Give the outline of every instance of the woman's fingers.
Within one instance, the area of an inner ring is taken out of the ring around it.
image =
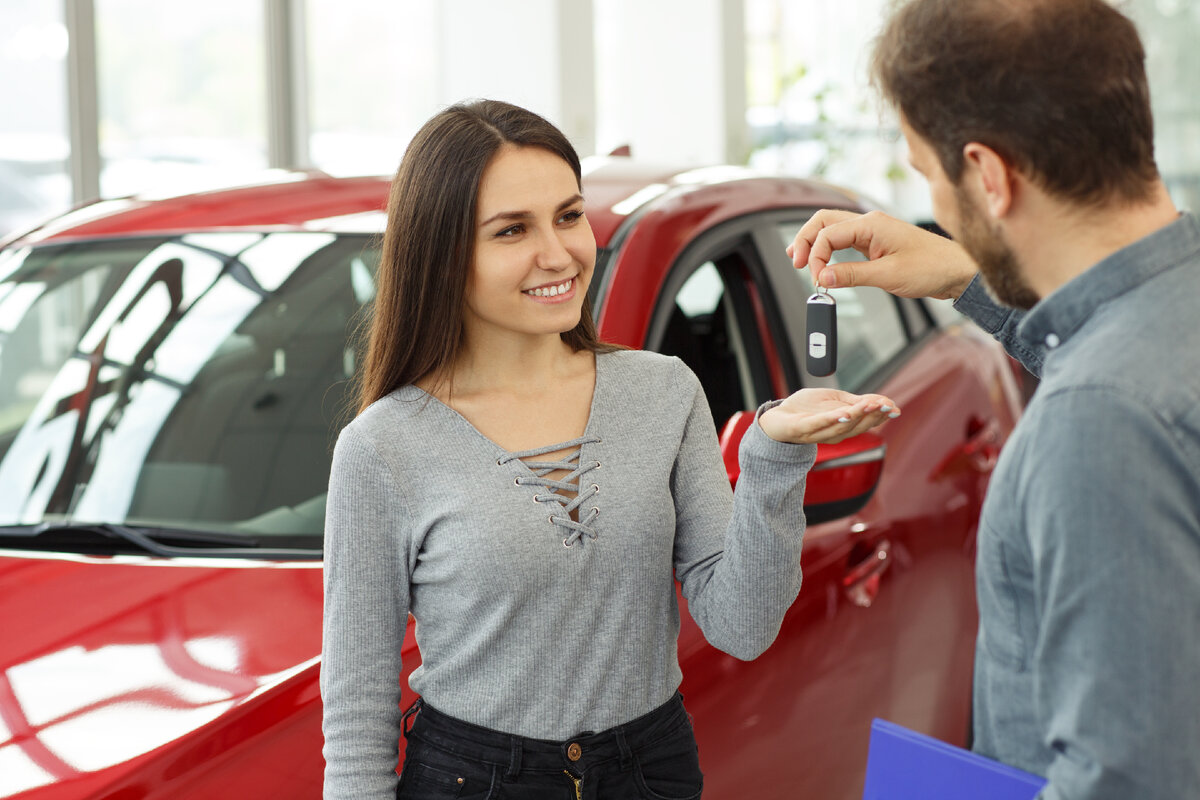
[[[760,425],[767,435],[778,440],[796,443],[833,443],[859,434],[899,416],[899,410],[893,401],[882,395],[858,396],[832,389],[810,389],[798,391],[778,406],[767,411],[759,418]]]

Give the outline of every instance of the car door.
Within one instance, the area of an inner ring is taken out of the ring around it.
[[[862,620],[842,625],[845,566],[855,559],[870,563],[850,520],[841,519],[809,528],[803,554],[805,585],[774,646],[754,662],[742,662],[710,647],[689,617],[685,615],[678,648],[685,678],[682,689],[694,716],[709,793],[716,797],[794,797],[798,788],[792,763],[821,751],[834,727],[852,728],[846,709],[860,703],[858,682],[875,683],[872,652],[881,642],[838,641],[862,629]],[[705,388],[718,432],[737,411],[751,410],[770,398],[785,396],[800,379],[751,229],[743,223],[702,238],[679,259],[662,289],[649,330],[647,347],[680,357],[696,372]],[[822,791],[811,796],[837,797],[828,787],[853,785],[855,770],[832,757],[817,761],[801,782]],[[883,624],[877,635],[886,636],[891,626]]]
[[[645,346],[682,358],[701,377],[719,432],[730,416],[806,385],[837,385],[854,392],[885,391],[900,403],[906,416],[881,430],[889,451],[878,489],[863,508],[839,518],[808,524],[803,555],[804,585],[773,646],[755,662],[741,662],[708,646],[686,615],[678,644],[688,705],[695,718],[709,795],[716,796],[860,798],[871,718],[884,717],[962,744],[966,732],[975,616],[971,567],[974,522],[982,492],[972,478],[981,474],[953,457],[963,443],[939,430],[945,419],[976,416],[981,429],[988,427],[988,395],[953,373],[979,356],[977,341],[960,344],[945,336],[922,306],[873,290],[839,290],[840,365],[837,375],[820,380],[803,373],[804,300],[812,289],[783,256],[782,236],[795,234],[804,216],[776,213],[743,219],[699,237],[677,260],[659,293]]]

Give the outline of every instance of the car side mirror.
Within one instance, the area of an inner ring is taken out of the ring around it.
[[[847,516],[862,509],[875,491],[882,473],[886,444],[880,436],[869,431],[838,443],[818,445],[816,461],[807,478],[804,507],[807,523],[811,525]],[[726,423],[718,440],[730,484],[735,486],[741,471],[738,465],[738,448],[743,437],[756,417],[754,411],[741,411],[734,414]]]

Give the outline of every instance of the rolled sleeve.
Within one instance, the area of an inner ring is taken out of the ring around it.
[[[1025,312],[998,304],[988,292],[981,277],[976,275],[961,296],[954,302],[953,307],[966,316],[997,340],[1013,358],[1017,359],[1031,374],[1040,377],[1045,357],[1045,348],[1032,346],[1019,336],[1018,329],[1025,316]]]

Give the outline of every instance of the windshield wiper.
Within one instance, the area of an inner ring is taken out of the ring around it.
[[[161,527],[135,526],[113,523],[44,522],[40,524],[0,526],[0,547],[16,544],[27,546],[31,549],[61,551],[69,548],[63,546],[83,544],[87,537],[97,537],[121,540],[151,554],[166,557],[182,557],[191,556],[248,558],[268,560],[319,559],[322,554],[320,548],[265,548],[259,546],[259,541],[242,535]]]

